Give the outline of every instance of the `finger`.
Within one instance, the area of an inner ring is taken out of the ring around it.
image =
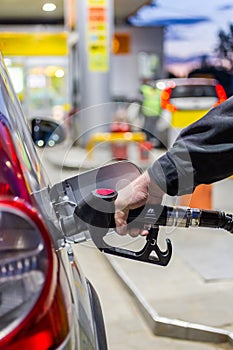
[[[141,236],[147,236],[149,233],[149,231],[147,230],[142,230],[140,233]]]
[[[116,227],[123,226],[123,225],[127,225],[127,214],[121,211],[117,211],[115,214],[114,218],[115,220]]]
[[[116,232],[120,234],[121,235],[126,235],[127,233],[127,221],[128,211],[125,211],[119,210],[115,212],[115,216]]]
[[[130,236],[134,238],[139,236],[141,231],[141,230],[136,228],[132,228],[127,231],[127,232]]]
[[[127,225],[120,225],[122,226],[118,226],[116,227],[116,231],[119,235],[123,236],[127,234]]]

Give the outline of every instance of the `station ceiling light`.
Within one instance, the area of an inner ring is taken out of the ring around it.
[[[49,3],[45,3],[42,8],[44,10],[42,11],[48,12],[52,12],[56,10],[56,6],[55,4],[50,2],[51,3],[47,2]]]

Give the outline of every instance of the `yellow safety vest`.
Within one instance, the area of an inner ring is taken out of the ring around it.
[[[145,116],[156,116],[160,115],[161,111],[161,99],[160,101],[161,92],[160,90],[149,85],[144,84],[141,88],[141,91],[143,95],[142,107],[142,111]]]

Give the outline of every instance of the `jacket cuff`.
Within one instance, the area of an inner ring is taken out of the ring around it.
[[[191,193],[194,191],[195,187],[193,181],[193,167],[191,172],[187,173],[183,171],[184,164],[180,164],[175,162],[171,157],[168,152],[157,160],[149,167],[148,172],[151,177],[158,185],[164,192],[171,196],[181,195]]]

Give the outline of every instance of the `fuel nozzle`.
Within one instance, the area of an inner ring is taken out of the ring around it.
[[[113,214],[114,214],[115,210],[114,202],[117,197],[117,193],[114,189],[104,188],[100,188],[95,190],[94,190],[85,198],[77,205],[74,212],[77,217],[86,223],[93,226],[101,228],[109,228],[111,223]]]
[[[167,239],[167,249],[162,252],[157,244],[158,228],[150,228],[148,236],[144,247],[138,251],[133,251],[126,249],[112,246],[105,242],[104,237],[110,228],[115,228],[115,223],[114,216],[115,210],[115,206],[114,202],[117,197],[117,192],[112,189],[101,188],[93,191],[84,199],[79,203],[75,209],[75,214],[76,220],[80,220],[80,219],[86,223],[92,239],[100,251],[110,254],[144,262],[165,266],[167,265],[171,258],[172,252],[172,247],[171,242]],[[149,214],[145,217],[151,216]],[[138,211],[137,213],[136,218],[138,215]],[[142,207],[140,211],[142,211]]]

